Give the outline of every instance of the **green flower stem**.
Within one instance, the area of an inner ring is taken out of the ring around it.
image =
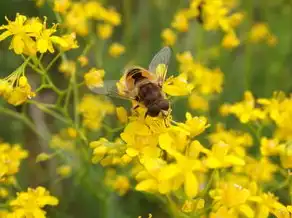
[[[66,119],[60,114],[50,109],[41,103],[34,101],[28,101],[28,103],[30,103],[36,106],[41,110],[46,113],[59,120],[66,124],[70,125],[73,123],[70,120]]]
[[[79,92],[76,80],[77,80],[77,76],[76,73],[74,73],[71,78],[71,81],[70,81],[73,91],[74,110],[74,118],[75,128],[78,129],[79,129],[80,119],[78,111],[79,99]]]
[[[47,70],[45,69],[43,65],[38,58],[35,58],[35,60],[39,66],[45,77],[45,78],[50,86],[51,86],[52,90],[58,94],[59,95],[63,95],[64,91],[61,90],[57,87],[55,85],[52,81],[48,74]]]
[[[0,107],[0,113],[8,115],[17,119],[21,121],[26,125],[38,136],[43,139],[45,139],[45,137],[38,132],[33,122],[28,119],[24,114],[21,114],[19,113],[6,108]]]
[[[68,117],[69,115],[69,110],[68,112],[69,108],[68,107],[70,100],[72,89],[71,83],[70,82],[66,93],[64,106],[63,109],[65,112]]]
[[[57,60],[62,56],[63,52],[60,51],[52,60],[47,66],[46,69],[47,73],[48,72]]]

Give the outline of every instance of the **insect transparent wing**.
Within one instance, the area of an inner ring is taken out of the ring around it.
[[[93,92],[100,95],[104,95],[110,97],[124,99],[128,100],[132,100],[132,98],[127,96],[120,93],[117,87],[118,80],[105,80],[103,84],[103,86],[97,87],[90,87],[89,89]]]
[[[164,47],[154,56],[149,66],[149,71],[155,74],[156,74],[158,82],[158,83],[162,85],[163,81],[164,82],[166,75],[169,62],[171,55],[172,52],[170,47]]]

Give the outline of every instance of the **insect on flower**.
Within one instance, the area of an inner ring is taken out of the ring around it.
[[[123,77],[118,82],[110,81],[105,81],[102,87],[94,87],[90,89],[97,94],[102,94],[114,97],[118,97],[130,100],[134,103],[133,108],[134,110],[139,107],[143,107],[147,109],[145,115],[145,119],[148,115],[154,117],[158,117],[160,112],[165,119],[169,115],[170,107],[169,101],[166,97],[165,93],[162,91],[162,87],[165,80],[169,61],[171,56],[171,49],[168,47],[164,47],[155,55],[150,63],[148,70],[138,66],[135,66],[125,70]]]

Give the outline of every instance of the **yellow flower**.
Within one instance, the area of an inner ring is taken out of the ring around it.
[[[178,125],[184,129],[188,132],[190,133],[191,137],[194,137],[202,133],[205,129],[209,127],[209,124],[207,124],[207,120],[206,117],[200,116],[202,117],[196,117],[198,116],[192,117],[191,113],[187,112],[186,115],[186,122],[184,123],[179,123]]]
[[[232,105],[228,105],[226,104],[222,106],[221,110],[222,113],[223,111],[225,115],[229,114],[233,114],[237,117],[239,118],[240,122],[245,123],[247,123],[251,121],[262,120],[266,119],[266,115],[265,111],[255,107],[255,100],[251,92],[247,90],[244,94],[244,100],[241,102],[236,103]]]
[[[128,121],[128,117],[126,109],[123,107],[117,107],[116,109],[116,113],[119,121],[122,123],[127,123]]]
[[[19,145],[15,144],[16,145],[11,145],[7,143],[0,143],[0,184],[2,179],[5,179],[5,177],[10,176],[16,174],[19,170],[20,162],[28,156],[28,152],[27,151],[22,149]]]
[[[283,167],[287,169],[292,168],[292,145],[290,144],[289,146],[288,144],[286,148],[285,146],[285,150],[284,148],[282,152],[281,150],[280,157],[281,163]]]
[[[228,211],[227,207],[221,206],[223,207],[221,207],[215,212],[211,212],[210,217],[211,218],[233,218],[238,217],[236,212],[232,209],[229,209]]]
[[[8,190],[5,188],[1,188],[0,186],[0,198],[6,198],[9,194]],[[1,218],[1,213],[0,216]]]
[[[97,35],[102,39],[106,39],[110,38],[113,32],[113,26],[109,24],[98,24],[97,29]]]
[[[229,182],[227,183],[220,184],[222,185],[216,189],[211,190],[210,193],[211,196],[214,200],[216,202],[220,205],[227,208],[232,208],[237,212],[242,214],[250,218],[254,217],[255,212],[254,211],[248,203],[248,199],[251,195],[250,191],[247,189],[239,185],[234,183]]]
[[[268,36],[267,40],[267,44],[270,46],[274,46],[277,45],[278,41],[278,39],[275,35],[272,35]]]
[[[220,28],[224,31],[226,32],[231,31],[231,26],[228,15],[229,11],[227,7],[224,5],[224,1],[218,0],[220,1],[212,1],[208,0],[204,6],[203,9],[203,20],[204,28],[209,31],[212,30],[216,30]]]
[[[34,36],[40,32],[42,27],[41,23],[37,20],[34,21],[37,21],[29,24],[27,24],[27,17],[19,14],[17,14],[15,20],[16,21],[11,21],[6,18],[8,25],[4,25],[0,26],[0,30],[6,29],[6,31],[1,34],[0,37],[0,41],[4,40],[5,39],[10,36],[13,36],[12,39],[9,49],[13,49],[16,54],[20,54],[24,53],[30,55],[35,55],[36,51],[36,44],[32,37],[30,36]]]
[[[197,200],[186,200],[183,205],[182,207],[182,211],[186,213],[189,213],[193,211],[197,211],[203,208],[204,208],[205,203],[204,199],[199,199]]]
[[[229,18],[229,20],[230,24],[233,28],[238,26],[242,21],[245,15],[243,12],[239,12],[232,14]]]
[[[196,110],[208,111],[209,109],[209,104],[208,100],[207,100],[203,97],[194,92],[189,96],[188,100],[190,108]]]
[[[70,60],[65,60],[67,61],[62,61],[62,62],[59,67],[60,68],[58,68],[60,72],[65,73],[63,74],[67,77],[74,75],[76,71],[76,63],[74,61]]]
[[[245,168],[246,174],[250,176],[253,179],[251,180],[262,182],[268,182],[273,180],[274,176],[273,174],[277,171],[277,166],[269,161],[267,158],[263,157],[258,161],[253,159],[249,157],[248,159],[247,157],[247,162]]]
[[[261,140],[261,148],[260,146],[261,154],[264,156],[270,156],[279,154],[280,152],[284,150],[284,145],[279,144],[279,140],[277,139],[269,139],[265,137],[262,137]]]
[[[71,127],[66,129],[67,131],[68,136],[73,139],[75,139],[76,138],[78,134],[76,130],[77,129],[75,129]]]
[[[173,21],[171,25],[172,25],[173,28],[181,32],[185,32],[187,31],[189,27],[189,23],[187,18],[183,12],[181,11],[182,12],[178,12],[175,16]]]
[[[67,165],[63,165],[59,166],[56,170],[57,174],[61,176],[62,177],[67,177],[72,173],[72,169],[71,166]]]
[[[55,197],[50,195],[50,194],[45,188],[40,186],[35,189],[29,188],[28,188],[27,192],[21,192],[17,194],[17,198],[9,202],[10,207],[11,205],[12,211],[8,216],[9,217],[27,217],[36,218],[45,217],[46,213],[42,208],[46,206],[47,205],[56,206],[58,203],[58,199]]]
[[[114,112],[114,107],[112,103],[97,96],[91,95],[85,95],[81,100],[81,101],[78,108],[79,112],[82,114],[84,127],[85,127],[91,130],[97,130],[101,128],[102,122],[105,116],[109,114],[113,114]]]
[[[29,99],[30,99],[35,96],[35,93],[31,91],[31,87],[27,80],[28,79],[24,76],[21,76],[18,80],[18,86],[15,87],[15,88],[5,95],[4,96],[9,104],[11,104],[16,106],[22,104]]]
[[[71,34],[62,35],[61,37],[53,37],[51,38],[54,43],[59,45],[61,50],[63,51],[67,51],[73,49],[78,48],[79,46],[76,40],[76,35],[75,33],[71,33]]]
[[[245,157],[246,153],[246,149],[247,147],[251,147],[253,144],[252,136],[249,134],[244,132],[233,130],[234,129],[228,130],[224,129],[224,127],[220,124],[219,123],[216,127],[216,132],[209,134],[208,138],[209,140],[212,144],[216,144],[222,142],[226,143],[228,146],[228,150],[229,148],[231,152],[240,157]]]
[[[116,190],[120,196],[122,196],[126,194],[129,190],[130,188],[130,184],[129,179],[125,176],[117,176],[117,177],[114,182],[113,185],[114,190]]]
[[[81,67],[84,67],[88,65],[88,58],[85,56],[79,56],[78,58],[79,64],[80,62]]]
[[[111,143],[105,138],[101,138],[97,141],[94,141],[90,143],[90,147],[94,149],[93,152],[92,162],[94,163],[98,163],[105,155],[108,151],[109,150],[108,145]]]
[[[161,36],[165,45],[168,46],[166,45],[172,46],[174,45],[177,39],[177,37],[174,31],[169,28],[167,28],[163,30],[161,34]]]
[[[235,33],[233,32],[235,31],[230,31],[232,32],[227,33],[224,37],[222,41],[222,45],[224,48],[231,49],[239,46],[240,42]]]
[[[249,34],[249,40],[253,43],[257,43],[264,40],[265,39],[270,35],[270,31],[268,25],[264,23],[257,23],[252,26],[252,27]]]
[[[65,13],[70,6],[71,5],[71,1],[69,0],[54,0],[54,9],[52,9],[56,12],[58,12],[62,14]]]
[[[109,51],[108,51],[110,55],[111,56],[116,58],[125,53],[125,47],[122,45],[118,43],[112,43],[109,48]]]
[[[243,158],[235,154],[233,154],[230,152],[231,148],[230,150],[231,145],[229,145],[221,141],[212,146],[211,153],[210,151],[207,155],[207,157],[204,162],[208,168],[223,168],[233,166],[244,166],[245,164],[245,162]]]
[[[167,94],[173,96],[182,96],[190,94],[194,87],[192,83],[191,85],[187,80],[187,75],[185,74],[180,74],[179,76],[175,77],[171,77],[167,79],[163,85],[163,91]]]
[[[89,72],[85,73],[84,78],[85,83],[90,89],[98,87],[102,87],[103,85],[103,79],[105,72],[105,71],[101,69],[97,70],[96,68],[91,68]]]
[[[65,13],[65,20],[64,25],[69,28],[74,32],[75,32],[79,35],[84,36],[88,35],[89,30],[87,21],[86,11],[83,4],[81,3],[72,3],[72,5],[69,10]]]

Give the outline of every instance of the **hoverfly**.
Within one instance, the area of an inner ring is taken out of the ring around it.
[[[148,70],[137,66],[126,69],[123,76],[125,81],[120,84],[122,88],[115,91],[115,88],[117,88],[117,83],[113,83],[113,81],[105,81],[104,86],[100,88],[92,88],[91,90],[96,93],[116,97],[127,99],[138,103],[132,108],[135,109],[142,105],[147,109],[145,116],[157,117],[161,112],[163,117],[167,117],[170,107],[169,102],[162,90],[162,86],[165,80],[168,66],[171,55],[171,49],[168,47],[164,47],[154,56],[149,65]]]

